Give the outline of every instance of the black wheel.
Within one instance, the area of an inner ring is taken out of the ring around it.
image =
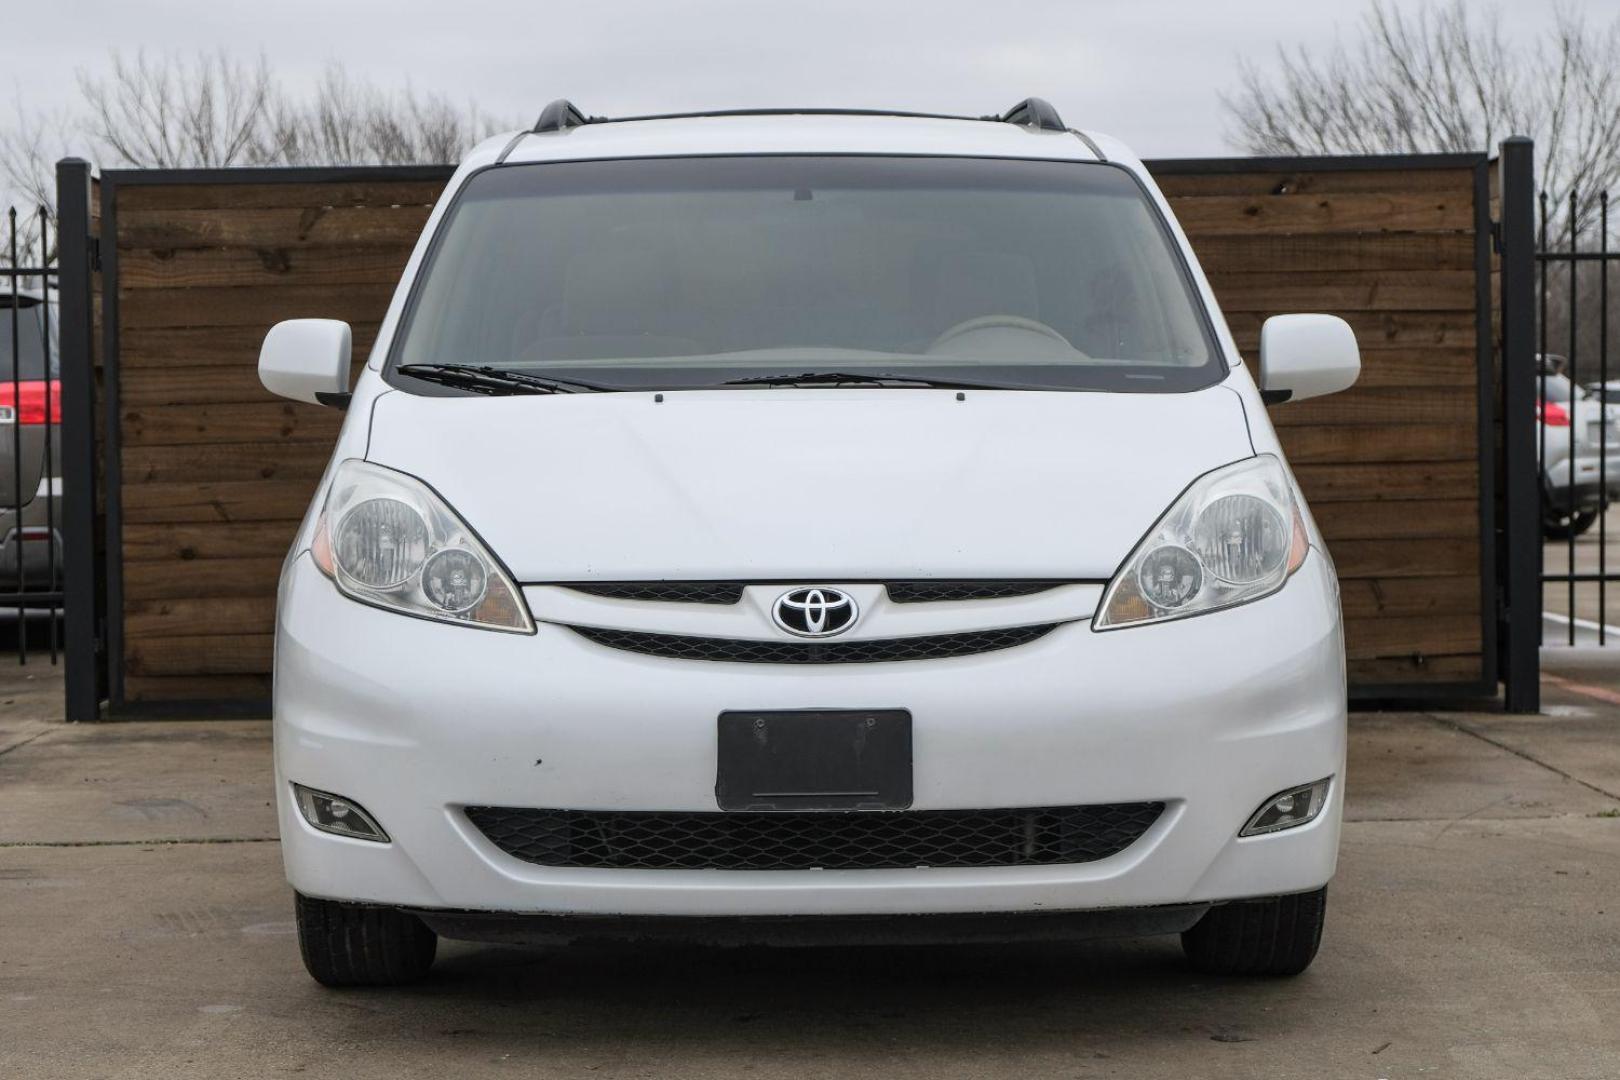
[[[1211,908],[1193,927],[1182,934],[1183,948],[1193,968],[1207,974],[1286,976],[1297,975],[1309,966],[1318,950],[1325,918],[1326,887],[1313,892],[1251,901],[1234,902]]]
[[[1582,535],[1596,522],[1598,514],[1595,510],[1576,511],[1573,515],[1563,511],[1549,509],[1544,512],[1543,530],[1545,538],[1563,540]]]
[[[427,973],[436,953],[437,936],[418,918],[395,909],[317,899],[295,894],[295,916],[302,957],[309,974],[320,984],[330,987],[401,985],[415,980]]]

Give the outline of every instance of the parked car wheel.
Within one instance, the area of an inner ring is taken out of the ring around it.
[[[1298,975],[1310,965],[1318,950],[1325,918],[1326,887],[1316,891],[1261,900],[1234,902],[1212,908],[1193,927],[1182,934],[1183,948],[1193,968],[1207,974],[1287,976]]]
[[[1582,510],[1572,514],[1548,507],[1543,513],[1543,530],[1545,538],[1563,540],[1582,535],[1595,523],[1599,513],[1594,510]]]
[[[303,961],[311,977],[327,987],[385,986],[405,984],[422,977],[431,966],[436,952],[437,936],[416,917],[394,909],[311,898],[297,893],[295,904],[297,929]]]

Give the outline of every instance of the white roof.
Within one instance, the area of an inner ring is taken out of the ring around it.
[[[591,123],[557,132],[528,134],[517,141],[505,158],[507,164],[564,160],[706,155],[791,153],[933,155],[1097,161],[1098,157],[1082,137],[1071,131],[1047,131],[1005,122],[882,115],[757,114],[725,116],[704,116]],[[493,163],[510,138],[482,144],[465,164]],[[486,161],[474,162],[473,157],[488,156]]]

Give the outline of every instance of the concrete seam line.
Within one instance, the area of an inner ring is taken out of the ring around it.
[[[23,747],[50,733],[50,729],[37,733],[9,746],[0,748],[0,757]]]
[[[1419,713],[1424,717],[1440,725],[1477,739],[1520,758],[1590,790],[1611,799],[1620,800],[1620,793],[1612,792],[1575,776],[1528,753],[1501,742],[1455,721],[1430,713]]]

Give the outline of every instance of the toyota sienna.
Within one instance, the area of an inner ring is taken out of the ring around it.
[[[1345,664],[1335,569],[1273,433],[1266,406],[1346,389],[1359,374],[1357,344],[1343,321],[1314,313],[1269,319],[1250,374],[1172,210],[1141,163],[1118,141],[1070,129],[1037,99],[984,119],[821,109],[605,119],[554,102],[534,127],[471,150],[432,213],[355,383],[346,324],[298,319],[271,329],[258,362],[268,390],[348,410],[338,443],[281,574],[275,649],[274,739],[281,840],[306,967],[324,985],[401,983],[427,971],[439,937],[520,944],[611,937],[745,941],[964,940],[1179,933],[1191,965],[1204,972],[1292,975],[1316,954],[1338,845],[1345,768]]]

